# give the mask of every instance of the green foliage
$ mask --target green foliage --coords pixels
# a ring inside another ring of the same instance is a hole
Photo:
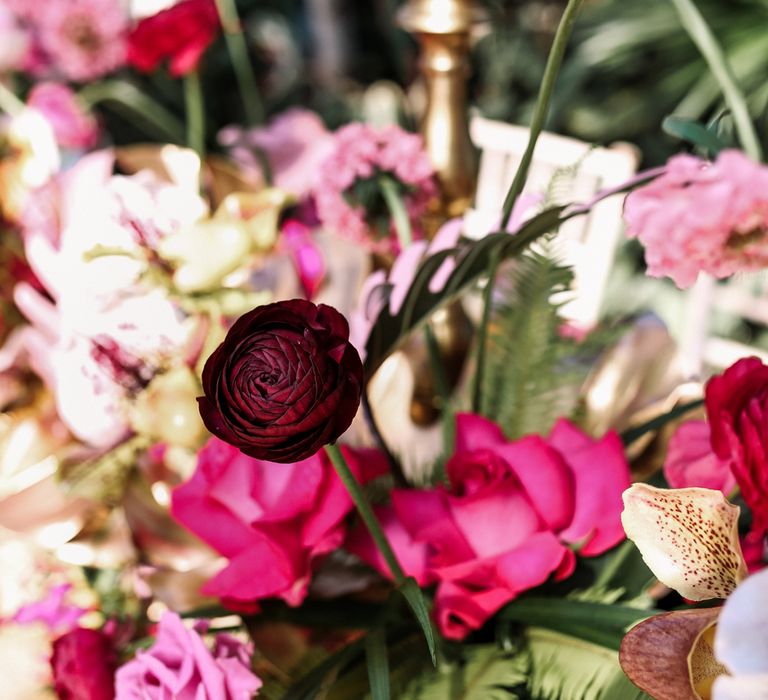
[[[559,416],[570,414],[575,406],[577,390],[587,370],[572,359],[576,350],[574,342],[560,337],[558,330],[562,322],[559,313],[559,303],[553,301],[554,295],[568,290],[573,277],[571,270],[559,264],[547,254],[530,251],[501,272],[496,287],[506,291],[506,301],[495,311],[489,330],[488,347],[481,412],[501,425],[508,437],[513,439],[530,432],[546,433]]]
[[[480,646],[467,646],[462,649],[462,658],[452,663],[443,665],[435,671],[421,676],[413,681],[402,696],[402,700],[522,700],[527,697],[524,691],[529,668],[529,659],[527,653],[501,650],[493,644]]]
[[[531,661],[531,670],[529,680],[530,700],[641,700],[649,698],[629,682],[619,665],[617,653],[604,647],[551,631],[532,628],[526,632]]]

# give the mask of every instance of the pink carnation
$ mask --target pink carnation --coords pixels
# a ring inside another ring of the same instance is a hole
[[[378,128],[354,122],[335,132],[335,149],[323,164],[314,192],[319,217],[324,225],[353,240],[366,243],[374,249],[387,250],[392,246],[389,240],[376,242],[369,215],[362,204],[351,203],[348,198],[354,195],[353,189],[356,183],[386,174],[396,179],[401,186],[406,207],[413,226],[437,192],[433,168],[425,151],[422,138],[394,126]]]
[[[99,129],[95,118],[78,103],[76,96],[70,88],[63,83],[43,82],[35,85],[28,96],[27,104],[42,114],[52,127],[57,142],[65,148],[86,149],[93,147],[97,143],[99,136]]]
[[[724,279],[736,272],[768,267],[768,167],[752,161],[739,151],[729,150],[721,152],[715,162],[711,163],[689,155],[679,155],[670,159],[662,175],[629,195],[626,200],[624,213],[628,235],[639,239],[644,246],[648,274],[655,277],[669,276],[680,289],[692,285],[701,271]]]
[[[299,605],[306,595],[313,570],[323,556],[340,547],[346,533],[345,519],[352,510],[352,502],[323,449],[309,458],[293,464],[276,464],[248,457],[236,448],[214,437],[199,454],[197,468],[191,479],[174,490],[171,510],[175,518],[229,560],[228,565],[205,585],[202,592],[223,598],[226,603],[237,608],[264,598],[281,598],[291,605]],[[351,468],[360,480],[365,481],[386,470],[386,461],[380,453],[370,450],[343,449]]]
[[[440,631],[449,639],[460,639],[481,626],[499,608],[523,592],[546,582],[550,577],[560,581],[573,574],[576,549],[581,556],[598,556],[625,538],[620,519],[622,507],[621,493],[630,486],[630,473],[618,435],[611,433],[596,441],[565,420],[559,420],[548,437],[532,435],[508,442],[497,425],[486,419],[469,413],[457,417],[456,450],[445,468],[451,485],[428,489],[399,489],[392,492],[392,508],[379,509],[381,520],[404,569],[423,585],[437,582],[434,611]],[[388,570],[368,535],[358,528],[348,542],[348,547],[387,575]]]
[[[154,645],[145,651],[139,649],[135,658],[118,669],[115,679],[115,700],[163,700],[170,698],[217,700],[250,700],[263,683],[251,670],[250,663],[251,649],[228,634],[218,634],[212,650],[208,648],[198,632],[185,626],[178,615],[167,611],[160,620]]]
[[[39,11],[34,13],[33,24],[39,39],[40,48],[45,53],[50,64],[67,79],[83,82],[100,77],[122,66],[125,62],[128,18],[122,3],[111,0],[47,0],[34,5],[39,5]]]

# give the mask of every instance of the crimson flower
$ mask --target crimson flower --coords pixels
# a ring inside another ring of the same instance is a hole
[[[139,22],[128,37],[128,63],[142,72],[153,72],[163,60],[168,60],[170,74],[176,77],[185,75],[195,70],[203,54],[217,36],[220,26],[218,14],[214,0],[183,0],[173,6],[144,19]]]

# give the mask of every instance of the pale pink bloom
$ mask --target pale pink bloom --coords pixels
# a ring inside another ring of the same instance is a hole
[[[31,38],[27,30],[21,26],[13,12],[5,5],[0,4],[0,74],[21,68],[31,46]]]
[[[206,700],[250,700],[263,683],[250,669],[251,647],[226,634],[217,635],[213,648],[209,648],[196,630],[187,628],[177,614],[169,611],[164,614],[158,625],[155,643],[149,649],[137,651],[136,656],[117,670],[115,681],[116,700],[166,700],[170,698]]]
[[[129,21],[124,5],[118,0],[46,0],[45,2],[31,3],[39,6],[40,10],[34,14],[35,28],[39,37],[40,45],[54,69],[68,79],[83,82],[95,79],[113,71],[125,64],[126,48],[126,33]]]
[[[368,219],[370,212],[366,212],[362,204],[355,204],[348,201],[356,183],[386,174],[398,181],[411,223],[418,235],[418,217],[423,214],[429,201],[437,194],[433,168],[425,151],[423,141],[420,136],[408,133],[396,126],[377,128],[359,123],[352,123],[341,128],[335,134],[335,149],[322,165],[313,191],[320,220],[327,227],[350,239],[367,245],[372,249],[386,251],[397,247],[392,237],[377,241]]]
[[[238,126],[228,126],[219,133],[219,143],[228,148],[231,156],[240,166],[252,171],[261,172],[261,166],[255,152],[256,148],[261,149],[269,161],[275,186],[289,191],[299,198],[305,197],[316,183],[320,167],[334,148],[334,137],[325,127],[319,116],[308,110],[294,108],[278,115],[266,126],[246,130]]]
[[[736,486],[736,480],[731,470],[729,460],[720,459],[712,449],[709,423],[704,420],[690,420],[680,425],[670,440],[664,470],[664,474],[671,488],[701,487],[720,491],[727,497]]]
[[[711,163],[689,155],[679,155],[670,159],[664,173],[647,185],[636,190],[626,198],[624,213],[628,235],[639,239],[645,248],[645,257],[649,275],[656,277],[669,276],[680,289],[692,285],[701,271],[719,278],[725,278],[739,271],[756,270],[768,266],[768,167],[754,162],[737,150],[728,150],[720,153],[715,162]]]
[[[79,149],[87,149],[96,145],[99,137],[99,128],[96,119],[81,106],[77,100],[75,93],[64,83],[42,82],[35,85],[28,96],[27,105],[42,114],[52,127],[56,140],[61,147]]]

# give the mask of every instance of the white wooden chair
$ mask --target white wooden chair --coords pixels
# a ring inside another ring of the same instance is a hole
[[[600,190],[619,185],[630,179],[637,169],[639,154],[635,147],[626,143],[619,143],[607,148],[594,147],[584,142],[544,131],[538,140],[524,193],[548,194],[547,203],[561,203],[587,201]],[[560,259],[574,269],[574,292],[563,309],[564,316],[578,325],[589,327],[597,321],[608,276],[622,229],[622,198],[617,196],[607,199],[596,205],[588,215],[577,217],[564,224],[555,241],[555,251]],[[504,198],[522,158],[529,136],[529,128],[474,116],[470,125],[471,138],[480,151],[479,173],[474,207],[465,215],[465,233],[472,237],[481,237],[497,226]]]
[[[768,364],[768,348],[763,348],[731,338],[733,328],[739,324],[747,322],[768,332],[768,277],[765,272],[739,274],[727,280],[719,281],[708,275],[702,274],[687,295],[680,341],[681,351],[688,374],[703,377],[723,370],[741,358],[749,356],[757,356]]]

